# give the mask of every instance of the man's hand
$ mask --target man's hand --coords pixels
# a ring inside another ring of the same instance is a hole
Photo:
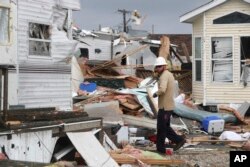
[[[158,96],[155,92],[153,95],[153,98],[156,98]]]

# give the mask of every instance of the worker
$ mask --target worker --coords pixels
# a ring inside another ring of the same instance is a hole
[[[158,108],[159,108],[157,116],[157,138],[156,145],[157,151],[161,153],[165,153],[165,142],[166,136],[172,142],[176,144],[174,148],[172,149],[175,151],[182,147],[185,143],[185,139],[181,136],[176,134],[176,133],[170,126],[170,122],[171,116],[175,107],[174,96],[175,80],[171,72],[169,72],[167,68],[167,64],[165,58],[159,56],[156,60],[154,65],[155,71],[158,75],[157,81],[158,83],[158,91],[156,91],[153,95],[154,98],[158,97]]]

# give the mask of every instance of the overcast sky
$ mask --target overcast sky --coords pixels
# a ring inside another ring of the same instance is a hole
[[[81,10],[73,13],[74,22],[82,29],[91,30],[97,30],[99,26],[104,27],[109,27],[116,28],[122,25],[123,19],[121,13],[117,12],[118,9],[123,9],[131,11],[136,10],[143,16],[145,16],[145,19],[142,25],[133,25],[133,28],[147,30],[151,33],[154,28],[154,33],[161,34],[159,33],[171,34],[175,34],[192,33],[192,29],[191,24],[181,23],[179,22],[180,16],[210,1],[211,0],[81,0]],[[127,19],[130,17],[127,15]]]

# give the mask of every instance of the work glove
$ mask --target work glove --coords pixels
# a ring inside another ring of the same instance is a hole
[[[153,98],[156,98],[158,96],[155,92],[153,95]]]

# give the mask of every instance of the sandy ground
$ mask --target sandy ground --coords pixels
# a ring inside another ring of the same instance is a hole
[[[195,151],[193,150],[187,149],[183,149],[184,150],[180,150],[178,153],[174,153],[174,155],[166,157],[172,159],[180,159],[185,161],[187,163],[184,165],[180,165],[183,166],[202,167],[228,167],[229,165],[230,160],[229,157],[229,151],[208,150],[204,149],[196,149]]]

